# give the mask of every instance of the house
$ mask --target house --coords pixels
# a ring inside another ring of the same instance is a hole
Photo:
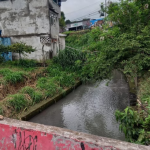
[[[32,45],[35,49],[36,47],[36,52],[34,52],[26,56],[23,56],[29,59],[33,59],[42,60],[44,56],[47,60],[48,59],[52,56],[58,55],[57,54],[59,50],[59,20],[61,12],[61,2],[65,2],[67,0],[0,0],[0,28],[2,31],[2,37],[10,37],[12,43],[18,42],[22,42],[27,44],[28,45]],[[15,58],[19,58],[17,54],[13,54],[14,59]],[[44,53],[42,53],[42,47],[44,51]]]
[[[99,18],[101,19],[94,19],[90,20],[90,24],[91,22],[90,27],[97,27],[97,26],[101,27],[104,22],[104,18]]]
[[[71,23],[66,25],[66,30],[68,31],[72,31],[83,30],[89,28],[90,24],[90,19],[84,19],[80,21],[71,22]]]

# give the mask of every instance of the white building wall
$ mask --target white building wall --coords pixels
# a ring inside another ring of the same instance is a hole
[[[13,0],[12,2],[9,0],[7,1],[0,1],[0,23],[3,28],[3,30],[2,35],[7,36],[11,36],[31,34],[38,34],[49,33],[50,28],[49,21],[49,9],[48,5],[47,0],[29,0],[31,1],[23,0]]]
[[[21,42],[26,43],[28,45],[32,45],[34,49],[35,47],[36,51],[31,53],[31,54],[22,55],[22,58],[31,59],[35,59],[39,61],[43,61],[43,57],[42,48],[43,46],[40,41],[40,36],[30,36],[26,37],[13,37],[11,38],[12,42],[12,43]],[[52,49],[52,48],[53,47],[49,46],[44,45],[44,55],[45,59],[49,59],[49,54]],[[19,55],[17,54],[13,54],[13,58],[16,59],[20,58],[19,57]]]
[[[58,41],[59,35],[59,28],[60,8],[53,0],[9,0],[5,1],[0,1],[0,26],[2,30],[2,35],[11,37],[12,43],[19,42],[23,42],[36,48],[36,52],[27,55],[26,58],[31,59],[43,60],[42,51],[42,45],[40,42],[40,36],[46,35],[50,35],[51,41],[52,41],[51,45],[45,45],[44,48],[45,54],[45,58],[49,58],[48,52],[53,51],[53,56],[56,55],[59,50],[59,45]],[[14,57],[17,58],[17,54],[14,54]],[[49,10],[52,9],[53,13]]]

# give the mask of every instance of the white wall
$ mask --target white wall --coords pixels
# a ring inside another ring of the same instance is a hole
[[[14,0],[11,2],[10,0],[8,1],[0,1],[0,21],[3,28],[3,35],[8,36],[19,35],[34,34],[49,33],[50,28],[49,25],[49,9],[48,5],[47,0],[29,0],[31,1],[23,0]]]
[[[31,59],[43,60],[42,59],[42,45],[40,42],[40,35],[50,35],[52,39],[56,39],[54,40],[57,41],[48,46],[44,45],[44,50],[46,54],[47,57],[48,55],[49,50],[53,50],[53,55],[57,55],[57,54],[59,47],[58,43],[59,31],[59,29],[60,7],[52,0],[12,0],[13,1],[9,0],[5,1],[0,1],[0,26],[2,29],[2,35],[11,37],[12,43],[19,42],[23,42],[36,48],[37,51],[28,55],[26,58]],[[55,12],[52,13],[48,8],[52,8]],[[16,53],[13,55],[17,57]],[[51,22],[51,19],[53,19],[53,22]]]
[[[36,51],[31,53],[32,54],[27,54],[27,56],[22,56],[22,58],[31,59],[35,59],[41,61],[43,60],[42,50],[42,46],[43,46],[40,41],[40,37],[38,36],[31,36],[27,37],[12,37],[11,39],[13,44],[14,43],[19,42],[23,42],[27,44],[28,45],[32,45],[34,49],[35,47]],[[51,44],[50,46],[46,46],[45,44],[44,48],[45,54],[45,58],[48,59],[49,59],[49,51],[52,50]],[[16,54],[13,54],[13,58],[18,59],[18,56],[20,55]]]

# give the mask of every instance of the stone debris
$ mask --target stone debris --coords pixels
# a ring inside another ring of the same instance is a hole
[[[0,120],[3,120],[4,118],[1,114],[0,116]]]

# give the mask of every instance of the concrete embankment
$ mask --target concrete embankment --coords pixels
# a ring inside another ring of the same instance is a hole
[[[76,82],[75,86],[70,88],[65,89],[62,93],[57,95],[52,98],[44,100],[37,104],[31,107],[25,111],[21,113],[18,117],[21,121],[22,120],[26,121],[30,119],[39,113],[47,108],[61,99],[66,95],[73,91],[74,89],[81,85],[81,82],[79,81],[77,82]]]

